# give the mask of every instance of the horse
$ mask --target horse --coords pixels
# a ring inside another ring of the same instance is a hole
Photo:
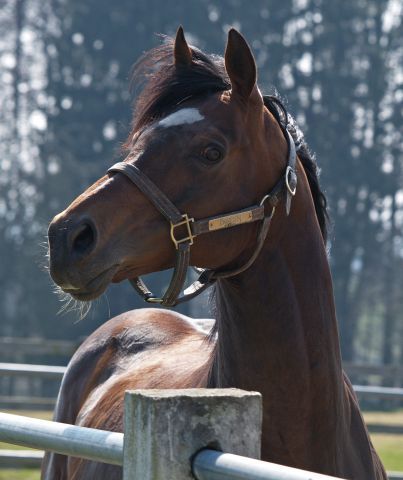
[[[166,309],[148,308],[131,311],[111,319],[88,337],[72,357],[61,385],[54,416],[56,421],[119,432],[123,431],[123,398],[126,389],[147,388],[232,387],[261,392],[263,400],[262,460],[349,479],[379,480],[387,478],[380,460],[371,443],[353,389],[342,368],[332,284],[326,248],[327,202],[319,184],[317,167],[302,134],[277,97],[263,96],[257,85],[257,69],[253,54],[244,37],[234,29],[229,30],[224,57],[209,55],[188,44],[180,26],[175,38],[144,54],[135,67],[135,79],[143,81],[143,88],[135,103],[132,128],[125,146],[125,157],[53,219],[48,230],[50,273],[56,285],[76,299],[87,302],[101,295],[110,283],[128,279],[148,303],[171,307],[212,285],[216,325],[209,335],[197,329],[187,317]],[[121,467],[47,453],[42,468],[42,479],[119,479],[122,475]],[[175,267],[168,290],[160,299],[151,293],[139,276]],[[202,269],[198,280],[180,297],[188,265]]]

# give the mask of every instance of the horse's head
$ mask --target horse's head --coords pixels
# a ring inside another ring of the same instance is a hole
[[[180,28],[173,44],[160,47],[146,55],[138,68],[147,74],[145,87],[136,104],[133,130],[127,143],[128,155],[124,161],[134,165],[153,182],[178,209],[196,220],[242,209],[259,202],[279,178],[285,167],[287,144],[278,124],[265,108],[262,97],[256,83],[256,66],[252,53],[242,36],[233,29],[229,32],[224,61],[218,57],[206,55],[188,45]],[[171,239],[169,223],[145,194],[122,173],[110,172],[75,199],[69,207],[54,218],[49,228],[50,270],[52,278],[64,291],[81,300],[90,300],[100,295],[111,281],[115,282],[172,267],[175,260],[175,246]],[[233,268],[246,259],[255,246],[258,223],[249,223],[232,229],[216,230],[196,238],[191,251],[191,264],[211,268]]]

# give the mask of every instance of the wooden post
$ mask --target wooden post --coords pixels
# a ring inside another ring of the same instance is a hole
[[[260,394],[236,389],[184,389],[180,390],[141,390],[126,392],[125,405],[124,468],[123,480],[194,480],[191,471],[191,461],[193,454],[206,447],[231,453],[259,459],[261,442],[262,403]]]

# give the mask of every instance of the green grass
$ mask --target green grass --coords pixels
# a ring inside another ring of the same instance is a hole
[[[40,480],[40,471],[35,469],[24,469],[16,470],[8,469],[0,470],[0,480]]]
[[[386,434],[378,433],[374,433],[370,435],[374,445],[387,471],[398,471],[403,472],[403,435]],[[392,412],[364,412],[365,422],[373,424],[398,425],[403,425],[403,408]]]
[[[3,413],[7,413],[24,416],[32,417],[40,419],[48,420],[52,420],[53,412],[51,411],[28,410],[27,410],[2,410]]]
[[[376,433],[371,435],[372,440],[376,449],[382,460],[386,469],[390,471],[403,471],[403,435],[381,434]],[[373,423],[399,425],[403,425],[403,409],[391,412],[364,412],[364,417],[367,423]],[[5,469],[0,471],[0,480],[39,480],[40,474],[38,470],[17,470]],[[52,412],[30,411],[8,411],[11,413],[49,420],[52,418]],[[0,443],[0,449],[26,449],[22,447]]]
[[[370,435],[374,445],[374,446],[382,461],[387,471],[396,471],[403,472],[403,435],[383,434],[377,434],[379,433]]]

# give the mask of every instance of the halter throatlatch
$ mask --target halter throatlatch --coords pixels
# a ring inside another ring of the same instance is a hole
[[[155,296],[147,287],[140,277],[129,280],[134,288],[146,302],[160,304],[164,306],[171,307],[195,297],[220,278],[228,278],[236,275],[248,269],[258,257],[268,233],[269,227],[282,193],[286,194],[286,214],[290,213],[291,201],[296,192],[297,181],[296,168],[296,150],[294,142],[290,134],[286,128],[282,128],[288,144],[288,154],[286,170],[269,193],[264,196],[259,204],[240,210],[220,215],[197,220],[181,213],[158,187],[143,173],[133,164],[122,162],[117,163],[109,169],[107,173],[122,173],[135,184],[157,209],[170,223],[170,236],[176,250],[176,261],[173,274],[168,288],[161,298]],[[200,274],[197,280],[180,295],[185,282],[190,260],[190,248],[197,236],[202,234],[263,220],[258,235],[256,248],[246,263],[236,269],[219,271],[207,269],[198,269]],[[266,204],[270,205],[270,211],[266,215]]]

